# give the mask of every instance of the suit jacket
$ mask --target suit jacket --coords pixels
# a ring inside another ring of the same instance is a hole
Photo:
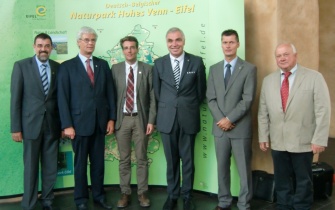
[[[141,127],[145,133],[148,123],[155,124],[156,112],[156,103],[153,90],[152,83],[152,66],[149,65],[138,60],[137,78],[136,87],[136,99],[138,115],[140,120]],[[117,104],[117,120],[115,126],[116,130],[120,129],[122,123],[123,117],[123,110],[125,102],[127,89],[126,79],[127,77],[125,69],[126,67],[125,62],[121,62],[112,66],[111,70],[116,90]]]
[[[325,81],[322,75],[318,72],[298,65],[294,82],[290,90],[289,96],[286,107],[286,113],[283,112],[280,92],[281,84],[280,75],[281,73],[279,69],[264,78],[261,91],[258,116],[259,138],[259,142],[267,142],[271,139],[271,148],[278,151],[299,152],[307,152],[311,151],[311,143],[323,146],[327,146],[329,132],[330,116],[330,101],[329,92]]]
[[[171,62],[169,54],[162,57],[156,60],[153,70],[153,83],[156,100],[158,101],[157,122],[157,129],[161,132],[166,133],[170,133],[174,123],[175,117],[177,116],[180,125],[184,132],[188,134],[196,134],[200,129],[200,120],[199,107],[205,97],[206,87],[206,78],[205,67],[201,57],[196,56],[185,52],[184,62],[180,79],[179,90],[176,90]]]
[[[42,124],[45,116],[49,125],[51,134],[55,139],[60,137],[61,130],[60,129],[60,123],[57,102],[57,90],[56,81],[59,64],[54,61],[49,59],[49,63],[51,71],[51,75],[48,94],[46,98],[45,96],[39,71],[35,57],[36,56],[28,58],[15,62],[14,65],[11,80],[11,104],[10,108],[11,122],[11,132],[22,132],[24,139],[37,139],[42,128]]]
[[[207,93],[206,94],[209,108],[213,117],[213,125],[212,132],[215,137],[220,137],[225,133],[230,138],[252,138],[252,124],[251,107],[255,97],[257,82],[257,71],[256,66],[238,58],[236,64],[226,89],[224,83],[224,60],[221,61],[211,66],[208,81]],[[231,122],[235,124],[235,128],[225,132],[215,124],[224,117],[228,117]]]
[[[60,66],[58,85],[58,100],[62,129],[70,127],[74,127],[76,134],[80,136],[89,136],[93,134],[97,125],[99,125],[101,131],[105,133],[108,120],[116,120],[115,94],[111,71],[106,61],[93,56],[94,80],[94,86],[92,85],[82,62],[78,55],[76,57],[67,61],[63,62]]]

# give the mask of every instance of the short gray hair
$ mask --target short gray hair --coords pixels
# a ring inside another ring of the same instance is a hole
[[[297,52],[296,47],[295,48],[294,44],[287,42],[282,42],[278,44],[275,49],[276,49],[275,52],[276,53],[277,48],[281,45],[290,45],[294,54],[298,53]]]
[[[96,39],[98,38],[98,36],[95,30],[94,29],[90,27],[85,26],[81,28],[77,35],[77,40],[78,42],[81,38],[83,34],[94,34]]]
[[[173,27],[171,28],[167,31],[166,36],[166,38],[168,34],[175,32],[180,32],[182,35],[183,40],[185,40],[185,36],[183,32],[180,28],[176,27]]]

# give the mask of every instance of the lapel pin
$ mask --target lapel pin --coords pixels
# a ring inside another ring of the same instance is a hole
[[[143,72],[139,71],[139,75],[140,74]]]
[[[95,65],[96,68],[99,66]]]

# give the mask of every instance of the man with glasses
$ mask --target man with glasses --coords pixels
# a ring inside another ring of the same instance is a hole
[[[115,132],[118,148],[120,155],[119,169],[120,179],[120,186],[122,195],[117,204],[117,208],[125,208],[130,202],[131,189],[130,185],[131,175],[131,163],[132,141],[134,141],[134,149],[137,166],[137,191],[139,203],[141,207],[150,207],[150,201],[147,195],[148,187],[148,160],[147,155],[148,139],[149,135],[153,132],[156,115],[156,103],[152,83],[152,66],[137,60],[138,50],[138,40],[132,36],[127,36],[119,40],[125,60],[112,66],[112,73],[117,95],[117,119],[115,127]]]
[[[88,209],[87,204],[89,197],[88,190],[87,171],[88,157],[90,162],[90,167],[91,189],[94,202],[107,210],[113,208],[107,204],[103,187],[104,177],[104,165],[105,135],[111,135],[114,131],[114,123],[116,119],[116,112],[114,88],[111,72],[107,62],[91,55],[94,51],[97,38],[96,32],[91,27],[82,27],[77,36],[77,44],[79,48],[79,55],[61,64],[59,73],[58,88],[59,107],[62,129],[64,130],[64,134],[72,140],[72,146],[75,154],[74,161],[74,174],[75,178],[74,199],[78,210],[83,210]]]

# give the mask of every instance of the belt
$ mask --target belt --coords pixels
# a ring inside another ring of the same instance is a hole
[[[123,113],[124,116],[137,116],[139,114],[137,113]]]

